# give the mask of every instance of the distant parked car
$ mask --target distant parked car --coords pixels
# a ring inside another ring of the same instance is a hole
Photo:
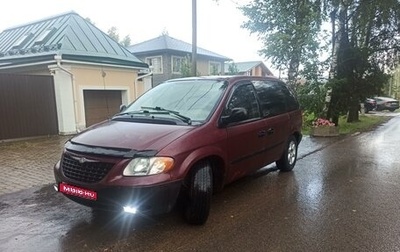
[[[395,99],[387,97],[374,97],[374,98],[376,102],[376,109],[377,111],[388,110],[392,112],[399,108],[399,101]]]
[[[366,100],[364,102],[364,109],[365,113],[369,113],[368,112],[376,109],[376,101],[374,99],[370,98],[366,98]]]

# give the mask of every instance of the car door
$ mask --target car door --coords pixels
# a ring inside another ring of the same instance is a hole
[[[266,129],[266,137],[263,138],[264,142],[265,159],[264,161],[266,165],[273,162],[280,158],[282,154],[290,133],[290,117],[287,111],[287,106],[286,102],[288,94],[280,82],[273,80],[265,80],[261,81],[255,81],[254,86],[256,90],[257,96],[260,102],[261,112]]]
[[[227,178],[228,182],[232,181],[249,173],[261,167],[263,163],[263,148],[264,138],[266,134],[264,121],[261,120],[259,106],[258,102],[255,95],[255,91],[253,85],[249,82],[236,86],[229,100],[226,105],[222,116],[228,116],[235,110],[240,109],[244,109],[247,113],[246,117],[241,118],[229,123],[226,127],[227,135],[227,154],[229,166],[228,174]]]

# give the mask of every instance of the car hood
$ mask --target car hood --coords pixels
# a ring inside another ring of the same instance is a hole
[[[138,150],[155,150],[159,151],[170,143],[193,129],[193,126],[186,126],[140,123],[135,122],[113,121],[111,120],[97,125],[79,134],[70,140],[74,143],[85,145],[102,147],[119,148]]]

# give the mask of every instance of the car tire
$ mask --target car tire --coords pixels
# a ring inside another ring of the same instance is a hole
[[[187,184],[186,196],[184,208],[184,216],[186,220],[189,224],[196,225],[200,225],[204,224],[207,220],[209,215],[211,203],[211,198],[213,190],[213,183],[212,170],[210,164],[206,161],[202,161],[193,168],[190,173],[188,177]]]
[[[285,172],[291,171],[294,167],[297,160],[297,156],[298,144],[296,138],[292,135],[288,140],[286,144],[285,149],[280,159],[276,161],[276,163],[277,167],[280,171]]]
[[[394,112],[396,110],[394,109],[389,109],[390,112]]]

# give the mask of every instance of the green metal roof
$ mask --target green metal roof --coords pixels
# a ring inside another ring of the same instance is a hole
[[[126,48],[115,41],[99,29],[76,13],[74,11],[27,24],[7,29],[0,33],[0,68],[3,66],[10,66],[40,61],[53,60],[55,55],[61,55],[63,59],[95,63],[128,66],[133,67],[148,68],[148,65],[144,63],[129,52]]]

